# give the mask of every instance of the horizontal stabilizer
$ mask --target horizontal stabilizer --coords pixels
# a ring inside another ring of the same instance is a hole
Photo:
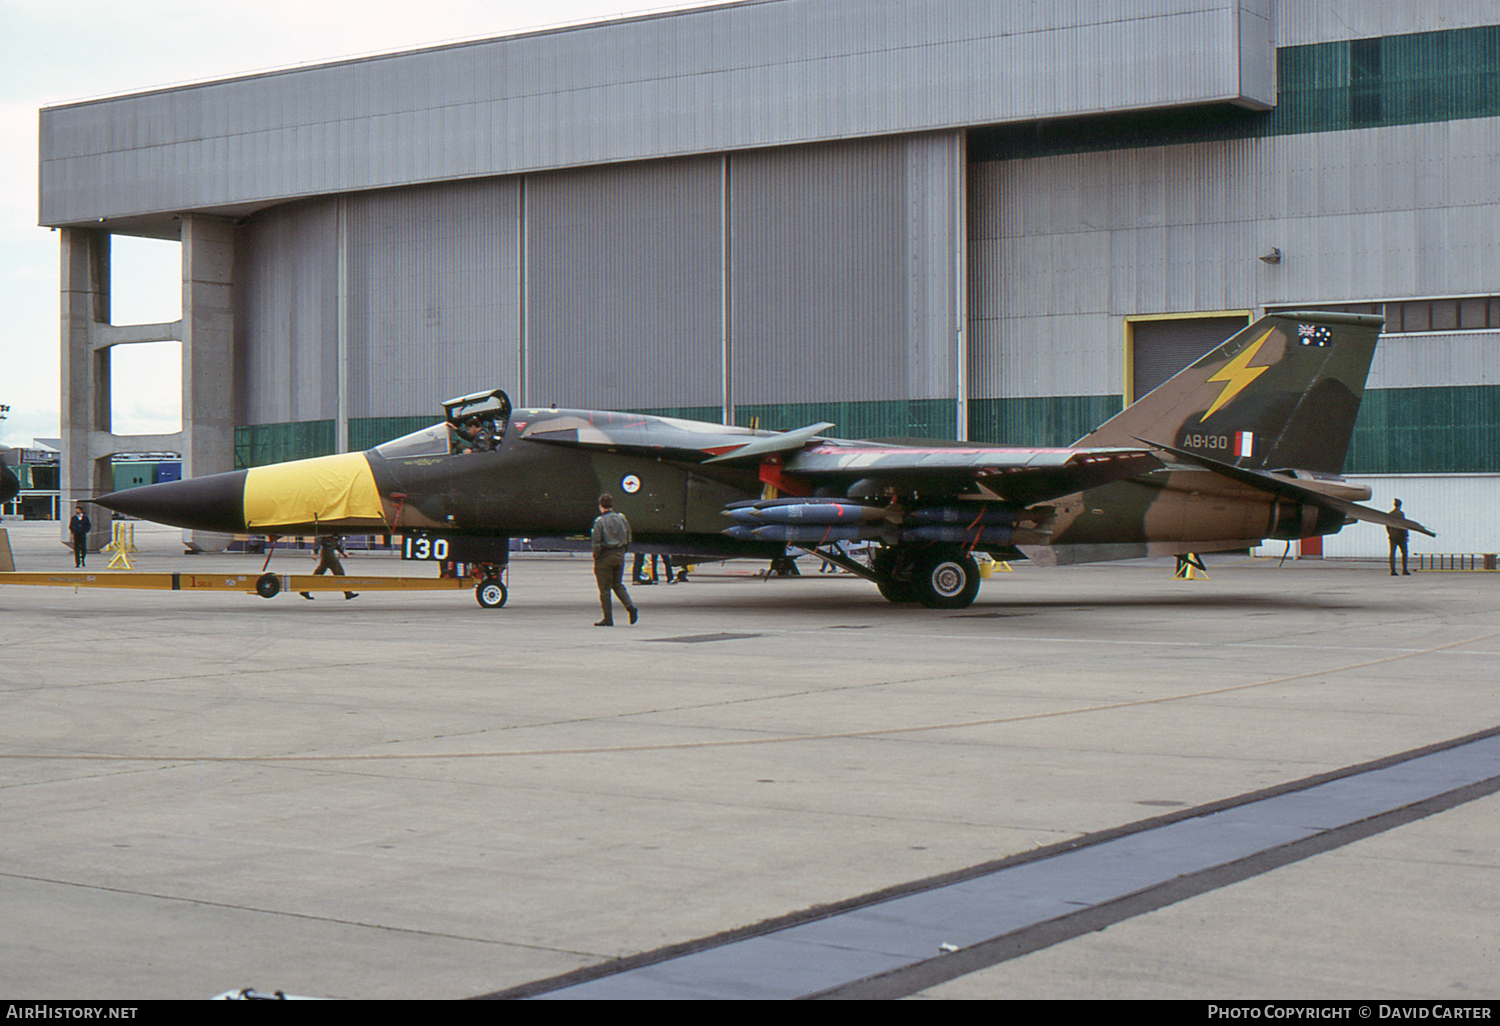
[[[1265,471],[1237,467],[1193,452],[1144,439],[1138,439],[1145,444],[1164,451],[1235,481],[1282,498],[1309,504],[1340,513],[1351,519],[1374,523],[1391,528],[1413,530],[1436,538],[1435,532],[1398,514],[1374,509],[1325,494],[1296,481]]]

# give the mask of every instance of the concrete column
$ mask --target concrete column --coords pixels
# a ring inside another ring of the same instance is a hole
[[[63,434],[60,489],[65,505],[61,512],[63,541],[72,543],[66,525],[77,503],[114,490],[111,458],[118,452],[169,451],[181,449],[183,434],[120,436],[113,433],[112,410],[111,350],[116,345],[181,339],[181,322],[116,326],[111,323],[111,235],[103,229],[63,229],[61,233],[61,371]],[[110,519],[105,511],[88,505],[84,508],[94,525],[88,545],[94,551],[110,539]]]
[[[181,219],[182,265],[182,395],[184,476],[202,476],[234,469],[233,306],[233,223],[225,218],[184,214]],[[190,548],[221,549],[228,539],[199,532],[184,532]]]
[[[110,234],[100,230],[64,228],[61,232],[61,406],[63,413],[63,440],[59,483],[65,505],[61,512],[61,540],[68,545],[72,541],[66,525],[76,503],[114,489],[108,455],[94,452],[97,434],[111,432],[111,394],[109,349],[101,343],[99,328],[110,320]],[[88,546],[93,551],[109,539],[109,520],[96,507],[86,506],[86,511],[95,525]]]

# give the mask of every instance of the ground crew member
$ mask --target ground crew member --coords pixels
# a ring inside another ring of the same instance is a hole
[[[320,575],[330,571],[334,576],[344,576],[345,572],[338,557],[342,546],[342,539],[338,536],[322,536],[317,539],[314,552],[319,555],[319,564],[313,575]],[[346,600],[356,597],[358,593],[344,591]],[[301,592],[302,597],[310,600],[314,597],[307,592]]]
[[[627,612],[632,625],[638,621],[638,610],[633,604],[623,583],[624,554],[631,541],[630,525],[624,515],[614,511],[612,495],[605,493],[598,500],[600,515],[594,522],[592,528],[592,549],[603,617],[595,626],[613,626],[611,593],[619,597]]]
[[[1396,554],[1398,547],[1401,553],[1402,575],[1410,575],[1407,568],[1408,550],[1408,529],[1388,526],[1390,575],[1396,576]],[[1390,513],[1404,517],[1400,499],[1395,499]]]
[[[75,568],[81,568],[86,566],[87,537],[92,527],[91,521],[84,511],[84,507],[80,504],[75,506],[75,512],[68,524],[72,539],[75,557]]]

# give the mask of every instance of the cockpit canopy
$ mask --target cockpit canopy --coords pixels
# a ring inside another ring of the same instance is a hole
[[[451,432],[445,423],[440,423],[392,440],[375,447],[374,451],[380,456],[388,459],[424,456],[438,456],[449,455],[451,451]]]
[[[498,448],[507,428],[512,407],[508,396],[500,389],[454,398],[443,402],[445,421],[376,446],[374,451],[384,459],[451,455],[490,451]]]
[[[508,421],[512,409],[510,400],[503,390],[496,389],[491,391],[473,394],[446,400],[442,404],[448,421],[457,423],[475,418],[491,419],[502,425]]]

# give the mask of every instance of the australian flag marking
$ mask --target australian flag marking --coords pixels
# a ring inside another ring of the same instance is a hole
[[[1300,345],[1307,346],[1325,347],[1332,344],[1332,330],[1326,326],[1310,324],[1298,324],[1298,337]]]

